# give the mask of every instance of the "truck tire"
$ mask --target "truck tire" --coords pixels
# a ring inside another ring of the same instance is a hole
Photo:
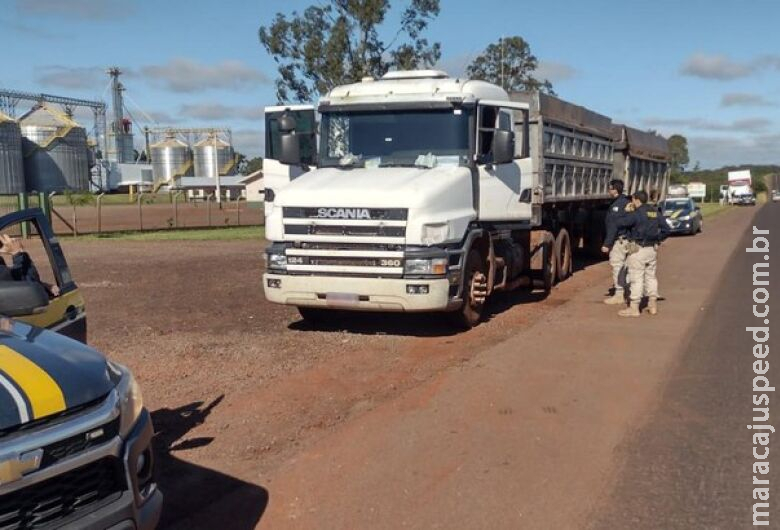
[[[573,266],[572,261],[572,256],[571,239],[568,231],[562,227],[555,239],[555,251],[556,273],[558,281],[563,281],[571,275]]]
[[[541,272],[542,286],[543,290],[546,294],[550,293],[555,282],[556,272],[554,246],[554,242],[544,243],[542,247],[542,268]]]
[[[448,318],[452,324],[460,329],[466,330],[475,327],[481,320],[487,292],[487,273],[484,259],[476,249],[471,249],[468,253],[464,267],[463,304],[458,310],[447,314]]]

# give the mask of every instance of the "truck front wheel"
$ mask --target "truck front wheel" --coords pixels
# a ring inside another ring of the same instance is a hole
[[[460,309],[448,314],[451,321],[454,325],[462,329],[469,329],[477,325],[481,319],[488,291],[486,266],[484,261],[477,250],[471,249],[468,254],[464,268],[463,304]]]

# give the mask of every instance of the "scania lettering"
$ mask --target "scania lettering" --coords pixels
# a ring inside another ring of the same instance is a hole
[[[493,293],[530,285],[547,290],[572,273],[572,252],[580,247],[598,253],[602,243],[609,179],[623,178],[628,193],[643,189],[663,195],[667,183],[669,153],[664,138],[615,123],[605,116],[541,93],[509,93],[487,82],[451,78],[441,71],[391,72],[380,78],[333,88],[315,107],[284,105],[266,108],[266,155],[265,159],[267,262],[263,288],[269,301],[297,306],[304,318],[316,318],[332,308],[360,311],[447,312],[460,327],[468,328],[479,322],[486,301]]]

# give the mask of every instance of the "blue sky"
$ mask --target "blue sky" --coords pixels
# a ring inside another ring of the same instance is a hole
[[[442,13],[431,25],[428,36],[442,45],[441,67],[457,75],[485,46],[503,36],[520,35],[526,39],[541,62],[540,75],[550,77],[559,96],[639,128],[654,128],[665,134],[680,132],[689,138],[692,164],[698,160],[703,168],[742,163],[780,163],[780,2],[769,0],[738,1],[714,0],[593,1],[442,0]],[[258,26],[269,24],[276,13],[302,9],[316,0],[229,0],[0,0],[0,49],[4,50],[0,78],[1,87],[82,97],[107,98],[105,66],[118,65],[127,71],[124,82],[128,89],[130,110],[142,126],[146,121],[136,105],[160,123],[193,126],[229,125],[233,128],[237,149],[252,156],[262,153],[262,106],[275,103],[274,91],[275,65],[257,41]],[[395,0],[390,25],[406,2]]]

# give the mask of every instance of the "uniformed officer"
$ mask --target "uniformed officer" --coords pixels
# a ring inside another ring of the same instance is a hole
[[[618,220],[627,215],[626,206],[630,203],[629,198],[623,194],[624,184],[622,180],[614,179],[609,182],[608,194],[614,199],[606,216],[606,235],[602,251],[609,254],[609,262],[612,268],[614,294],[604,300],[604,303],[612,305],[625,303],[624,290],[620,282],[621,271],[625,265],[627,256],[628,234],[628,229],[618,226]]]
[[[636,317],[640,316],[639,308],[643,292],[648,298],[648,311],[653,315],[657,314],[658,283],[656,277],[657,246],[668,236],[668,228],[664,219],[657,207],[647,204],[648,196],[645,191],[638,191],[633,197],[634,212],[630,213],[617,221],[619,226],[629,229],[628,257],[626,262],[630,287],[630,306],[620,311],[619,316]]]
[[[47,290],[52,298],[59,296],[59,287],[56,285],[51,285],[41,281],[40,275],[28,253],[26,253],[20,240],[9,236],[5,234],[0,234],[0,281],[27,281],[41,283]],[[1,256],[5,254],[11,257],[11,266],[7,265]]]

